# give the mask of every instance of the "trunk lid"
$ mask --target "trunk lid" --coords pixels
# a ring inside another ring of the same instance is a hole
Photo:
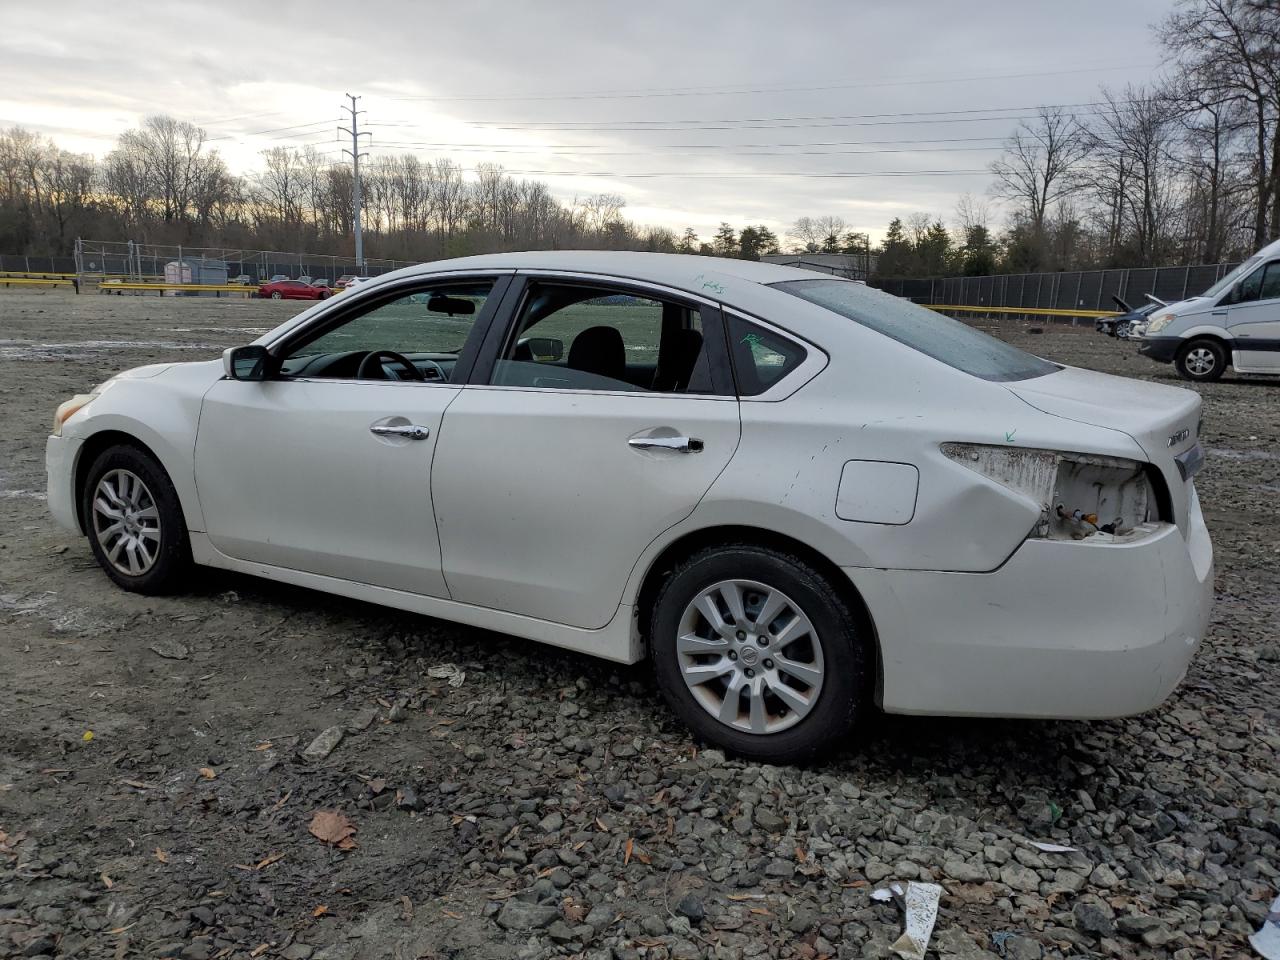
[[[1046,413],[1075,421],[1121,431],[1131,437],[1163,475],[1171,497],[1175,520],[1185,536],[1191,495],[1190,477],[1183,478],[1183,467],[1198,460],[1198,437],[1202,402],[1195,391],[1064,366],[1059,372],[1034,379],[1007,384],[1007,388],[1025,402]]]

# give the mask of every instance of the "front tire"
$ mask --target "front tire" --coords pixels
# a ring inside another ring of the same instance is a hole
[[[283,295],[278,291],[273,291],[270,295],[271,299],[278,300],[282,299]]]
[[[173,592],[183,584],[192,565],[189,537],[177,493],[163,468],[148,454],[130,445],[116,445],[105,450],[90,467],[82,493],[82,513],[93,554],[111,580],[126,590],[151,595]]]
[[[1183,378],[1198,382],[1209,382],[1219,380],[1225,372],[1228,358],[1225,348],[1219,341],[1209,338],[1202,338],[1191,341],[1178,352],[1175,361],[1175,368]]]
[[[849,733],[869,699],[867,644],[858,629],[858,618],[832,582],[802,559],[780,551],[745,543],[705,549],[673,569],[657,596],[651,619],[649,646],[657,680],[668,704],[700,739],[745,758],[780,764],[803,762],[833,747]]]

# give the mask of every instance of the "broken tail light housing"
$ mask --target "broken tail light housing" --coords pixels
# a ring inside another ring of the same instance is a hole
[[[1040,506],[1040,516],[1028,536],[1041,539],[1080,540],[1100,535],[1106,538],[1127,537],[1161,518],[1159,500],[1147,463],[1122,458],[1039,449],[1013,448],[981,444],[945,443],[940,447],[946,457],[1001,485],[1034,501]]]

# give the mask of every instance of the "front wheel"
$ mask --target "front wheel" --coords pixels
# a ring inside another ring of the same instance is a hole
[[[283,296],[281,292],[277,291],[273,291],[270,296],[274,300],[280,300]]]
[[[162,467],[151,456],[132,446],[116,445],[103,452],[90,467],[82,494],[82,509],[92,551],[105,572],[118,585],[127,590],[147,594],[165,594],[180,587],[192,563],[189,538],[177,493]]]
[[[1219,380],[1225,372],[1227,364],[1227,354],[1225,348],[1219,341],[1208,338],[1194,340],[1182,348],[1178,353],[1175,360],[1175,368],[1183,378],[1193,381],[1207,382]]]
[[[746,758],[776,763],[802,762],[835,745],[851,730],[869,697],[867,646],[848,603],[824,575],[798,557],[759,546],[740,544],[704,550],[675,568],[659,592],[651,619],[650,652],[660,689],[672,709],[703,740]]]

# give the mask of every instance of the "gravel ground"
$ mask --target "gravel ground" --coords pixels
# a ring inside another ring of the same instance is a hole
[[[902,927],[898,908],[868,896],[885,879],[933,880],[945,887],[930,957],[1150,957],[1186,960],[1248,956],[1247,940],[1280,885],[1280,577],[1280,394],[1275,383],[1234,378],[1204,387],[1209,465],[1198,484],[1217,550],[1217,604],[1207,639],[1181,688],[1161,709],[1134,719],[1086,723],[874,718],[842,755],[806,770],[739,762],[697,747],[663,709],[648,672],[285,586],[206,571],[186,596],[154,599],[119,592],[96,568],[85,542],[56,529],[44,512],[43,442],[55,404],[118,370],[158,359],[201,359],[294,315],[298,304],[231,300],[184,301],[0,292],[0,645],[0,955],[35,957],[537,958],[888,957]],[[1172,372],[1089,330],[1004,324],[998,334],[1062,362],[1169,382]],[[1078,852],[1042,853],[1030,841],[1064,843]]]

